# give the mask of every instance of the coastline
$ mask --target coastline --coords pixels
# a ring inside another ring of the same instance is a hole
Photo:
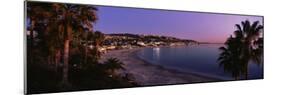
[[[206,82],[217,81],[221,79],[217,79],[205,76],[195,74],[191,73],[181,72],[176,70],[168,69],[158,65],[151,64],[148,62],[140,58],[138,58],[136,54],[139,50],[143,49],[145,48],[132,48],[134,49],[129,49],[113,50],[106,53],[102,55],[101,60],[102,61],[103,61],[108,58],[113,57],[113,58],[117,58],[124,63],[124,68],[127,70],[123,71],[120,71],[120,73],[124,72],[131,73],[134,77],[137,83],[142,86],[157,85],[177,84],[190,83]]]

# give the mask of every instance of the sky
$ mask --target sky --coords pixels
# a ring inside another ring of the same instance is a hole
[[[179,38],[184,39],[190,39],[195,40],[200,42],[221,43],[225,42],[225,41],[235,30],[235,24],[241,24],[241,21],[249,20],[251,22],[258,21],[262,24],[263,18],[258,16],[246,16],[238,15],[216,14],[206,13],[175,11],[160,10],[142,9],[130,8],[112,7],[98,6],[98,21],[94,24],[95,29],[107,34],[114,33],[129,33],[136,34],[157,35],[170,36]]]

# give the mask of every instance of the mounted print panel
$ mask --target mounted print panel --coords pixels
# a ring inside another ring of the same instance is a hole
[[[26,45],[25,82],[25,94],[50,93],[72,91],[107,89],[137,87],[166,85],[198,83],[228,81],[242,80],[263,79],[263,22],[263,16],[197,12],[168,10],[150,9],[135,8],[108,6],[47,2],[26,1],[25,14],[25,41]]]

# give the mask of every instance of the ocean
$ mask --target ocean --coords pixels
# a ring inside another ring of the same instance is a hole
[[[141,59],[146,61],[151,64],[158,65],[168,69],[171,69],[179,71],[188,73],[192,73],[201,75],[220,79],[225,80],[232,80],[234,79],[231,74],[230,72],[225,72],[223,67],[222,66],[220,67],[218,62],[217,60],[219,56],[220,52],[218,48],[224,45],[222,44],[202,44],[198,45],[185,46],[177,47],[165,47],[149,48],[145,48],[137,52],[137,56]],[[251,61],[248,65],[248,79],[259,79],[263,78],[263,64],[259,65]]]

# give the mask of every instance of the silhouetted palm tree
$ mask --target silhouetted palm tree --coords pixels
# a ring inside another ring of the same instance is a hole
[[[34,41],[35,43],[35,31],[37,31],[37,32],[42,30],[42,26],[44,22],[45,24],[44,20],[46,20],[46,18],[50,17],[50,12],[44,11],[45,10],[49,8],[50,8],[50,7],[46,5],[42,5],[38,3],[27,3],[27,19],[29,20],[29,24],[26,25],[29,27],[27,27],[29,31],[29,35],[27,35],[28,43],[27,45],[29,49],[28,50],[27,55],[28,53],[28,63],[33,63],[33,61],[34,61],[36,56],[32,56],[35,55],[33,51],[33,50],[35,46]]]
[[[97,30],[94,34],[95,38],[95,46],[100,46],[103,41],[105,38],[104,34],[102,32],[98,31]]]
[[[29,61],[33,61],[39,64],[28,64],[28,77],[29,79],[28,86],[35,88],[30,90],[38,89],[45,90],[41,88],[50,88],[55,90],[67,90],[70,83],[73,84],[74,88],[69,88],[73,90],[76,88],[83,87],[83,82],[81,85],[80,82],[82,81],[90,87],[94,87],[95,88],[101,86],[98,84],[107,84],[107,88],[112,87],[112,84],[108,84],[110,82],[114,83],[117,86],[127,84],[125,85],[130,85],[126,79],[121,79],[119,75],[113,78],[108,77],[108,74],[115,75],[115,71],[119,69],[123,69],[122,65],[123,63],[118,60],[113,58],[108,60],[105,64],[94,64],[98,62],[98,58],[100,55],[98,49],[102,44],[105,37],[101,32],[95,31],[93,25],[97,20],[96,13],[97,9],[95,7],[86,5],[77,5],[57,3],[27,2],[27,18],[31,21],[27,25],[30,35],[27,34],[28,47],[27,49],[28,55],[37,55],[32,57],[28,56],[28,63],[33,63]],[[46,63],[54,64],[62,63],[60,68],[58,70],[63,73],[57,73],[52,69],[52,65],[41,64]],[[84,54],[85,49],[89,43],[95,47]],[[87,64],[83,64],[83,58],[87,58]],[[86,47],[84,43],[82,43],[86,41]],[[75,77],[77,76],[84,76],[82,77]],[[29,52],[35,52],[32,54]]]
[[[86,30],[93,31],[93,23],[97,20],[97,16],[96,13],[97,9],[95,7],[86,5],[81,6],[81,5],[66,4],[58,3],[46,3],[34,2],[32,3],[28,3],[28,18],[29,16],[31,22],[30,26],[31,42],[31,47],[33,44],[33,33],[34,28],[37,23],[37,22],[44,23],[40,25],[41,30],[37,31],[42,37],[41,36],[41,41],[45,43],[42,43],[48,47],[49,54],[54,55],[58,55],[60,51],[61,53],[62,51],[63,63],[64,63],[63,68],[63,76],[62,80],[63,83],[67,83],[68,75],[68,64],[69,58],[70,44],[72,40],[74,31],[75,32],[82,32]],[[52,40],[52,35],[56,37],[60,37],[57,39],[60,40],[60,41],[49,41],[48,39]],[[61,40],[62,42],[62,49],[60,46],[60,42]],[[53,59],[51,55],[50,58],[51,59]],[[55,46],[54,45],[58,44],[59,45]],[[37,27],[39,27],[38,24]]]
[[[63,83],[67,83],[68,79],[68,69],[69,51],[70,47],[69,47],[73,32],[80,32],[77,30],[81,29],[81,26],[86,29],[91,30],[93,30],[93,25],[92,25],[97,19],[95,11],[97,10],[96,8],[91,6],[87,6],[83,5],[83,6],[67,4],[61,4],[55,3],[52,5],[54,9],[59,15],[60,19],[57,19],[60,21],[61,31],[64,31],[64,46],[63,53],[64,51],[63,60],[64,64],[63,69]]]
[[[238,24],[235,25],[237,29],[234,33],[234,37],[230,36],[225,43],[225,47],[221,47],[219,48],[221,52],[220,56],[218,59],[220,66],[224,67],[225,72],[230,72],[235,79],[239,78],[243,74],[245,79],[248,79],[248,64],[251,60],[254,61],[259,64],[262,62],[263,44],[263,39],[261,36],[262,31],[263,27],[262,25],[259,25],[259,21],[255,21],[252,25],[248,20],[241,22],[242,27]]]
[[[225,44],[227,46],[223,47],[220,47],[219,50],[221,51],[220,55],[218,59],[219,63],[219,66],[223,67],[225,72],[230,72],[233,78],[238,79],[243,72],[243,70],[241,69],[243,65],[242,64],[239,60],[241,48],[241,47],[240,43],[241,44],[238,39],[234,38],[232,36],[228,38]]]
[[[94,38],[95,38],[93,42],[94,46],[95,46],[96,54],[95,56],[97,56],[97,58],[100,58],[101,55],[100,48],[105,39],[105,35],[101,32],[100,31],[96,31],[95,33],[94,31]]]
[[[123,69],[124,69],[123,65],[124,65],[121,61],[116,58],[110,58],[108,59],[104,62],[104,66],[105,68],[108,72],[109,73],[114,76],[115,75],[117,74],[115,74],[116,70]]]

